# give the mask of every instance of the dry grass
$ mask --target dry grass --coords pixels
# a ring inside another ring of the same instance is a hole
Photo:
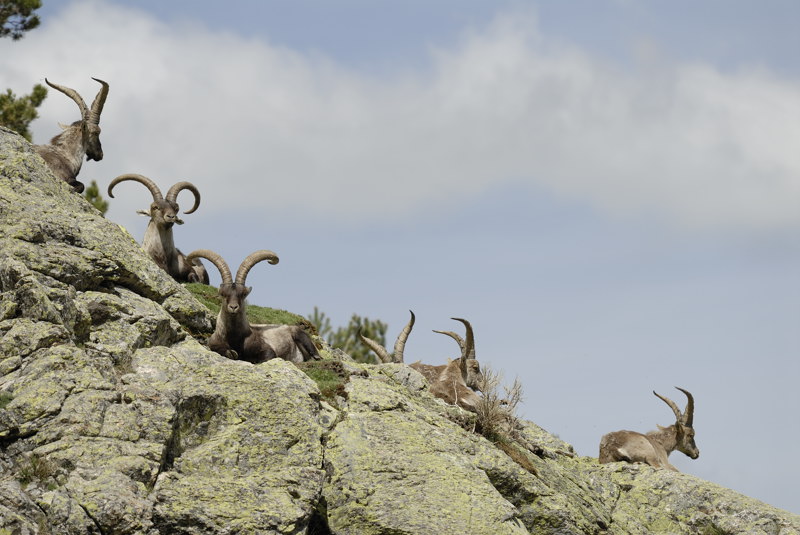
[[[476,428],[480,433],[488,438],[497,435],[512,435],[518,424],[516,413],[516,409],[522,398],[522,386],[517,377],[510,387],[502,385],[503,376],[489,367],[485,367],[483,371],[483,394],[477,408]],[[500,395],[501,385],[504,395]]]
[[[476,430],[485,437],[496,445],[512,459],[525,469],[536,476],[536,469],[526,453],[526,448],[517,442],[517,430],[520,424],[516,414],[517,405],[522,401],[523,392],[521,382],[516,378],[510,387],[502,384],[503,380],[502,374],[493,370],[489,367],[485,367],[483,371],[484,380],[482,397],[477,406],[476,417]]]

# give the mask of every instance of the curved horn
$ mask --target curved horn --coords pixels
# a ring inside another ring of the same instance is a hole
[[[268,260],[270,264],[274,265],[278,263],[279,259],[277,255],[273,252],[268,250],[260,250],[250,254],[250,255],[243,260],[236,274],[235,283],[244,285],[246,280],[247,275],[252,267],[259,262],[264,260]]]
[[[233,284],[230,268],[223,258],[218,253],[205,249],[200,249],[192,252],[186,256],[186,262],[190,264],[196,258],[205,258],[215,265],[219,271],[221,276],[222,282],[221,284],[226,284],[230,285]]]
[[[682,423],[683,418],[681,412],[673,401],[665,397],[660,395],[653,391],[654,395],[655,395],[667,404],[672,410],[676,418],[676,422]]]
[[[154,200],[164,200],[161,192],[157,185],[151,179],[139,174],[123,174],[112,180],[108,187],[107,192],[110,198],[114,198],[112,190],[118,183],[129,180],[141,183],[150,190]]]
[[[694,404],[694,400],[692,394],[686,390],[679,387],[674,387],[686,395],[688,400],[687,403],[686,408],[683,414],[683,418],[682,423],[688,427],[692,427],[693,421]]]
[[[200,203],[200,194],[196,187],[191,183],[187,181],[182,181],[173,185],[166,193],[165,199],[171,202],[175,202],[179,193],[183,190],[190,190],[194,195],[194,204],[191,209],[184,211],[185,214],[189,214],[195,211],[198,207]]]
[[[70,88],[49,82],[45,77],[45,82],[51,87],[61,92],[72,99],[75,103],[79,106],[83,120],[87,120],[89,116],[89,111],[85,103],[80,95],[74,90]]]
[[[403,328],[398,336],[394,346],[394,351],[392,357],[392,361],[396,363],[404,363],[403,356],[404,348],[408,337],[412,329],[415,322],[415,316],[413,311],[409,310],[411,317],[407,325]]]
[[[105,81],[95,78],[91,78],[101,84],[102,86],[98,92],[94,100],[89,113],[88,121],[95,125],[99,125],[100,116],[108,94],[109,86]]]
[[[434,330],[432,331],[441,334],[446,335],[454,339],[459,345],[460,349],[463,355],[464,347],[464,339],[458,334],[451,331],[446,331]]]
[[[450,318],[464,324],[466,328],[466,339],[462,348],[462,359],[475,359],[476,357],[473,330],[471,324],[467,320],[460,318]]]
[[[386,349],[375,341],[364,336],[359,332],[359,336],[363,343],[373,351],[376,353],[382,363],[390,363],[392,359],[389,355]]]

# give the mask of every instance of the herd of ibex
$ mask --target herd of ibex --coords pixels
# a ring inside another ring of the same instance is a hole
[[[172,226],[184,223],[179,217],[178,193],[186,189],[194,195],[193,207],[184,213],[193,213],[200,205],[200,193],[191,182],[179,182],[170,187],[165,197],[153,180],[138,174],[123,174],[112,180],[106,191],[111,198],[114,186],[124,181],[136,181],[147,187],[153,199],[149,209],[137,212],[150,218],[142,246],[155,263],[179,282],[209,282],[208,274],[199,259],[207,259],[219,270],[222,281],[218,290],[222,303],[215,329],[208,342],[210,349],[228,358],[244,360],[256,364],[278,357],[296,363],[321,358],[311,337],[300,326],[250,324],[245,315],[247,294],[253,289],[245,286],[247,274],[254,265],[265,260],[272,264],[278,264],[278,256],[271,251],[261,250],[250,254],[241,264],[234,279],[227,263],[215,252],[203,248],[185,256],[174,244]],[[676,423],[645,434],[625,430],[608,433],[601,438],[598,462],[645,463],[657,468],[676,470],[668,461],[668,456],[676,449],[695,460],[700,454],[694,440],[693,418],[694,402],[692,393],[677,387],[688,399],[686,408],[682,413],[673,401],[656,393],[672,410],[676,418]],[[75,90],[45,80],[48,85],[71,98],[80,107],[81,119],[66,127],[46,145],[35,145],[34,150],[42,157],[56,177],[66,182],[79,194],[85,187],[77,179],[83,159],[99,161],[103,158],[99,122],[109,88],[107,82],[94,78],[102,86],[89,109]],[[473,328],[466,319],[451,318],[462,323],[466,330],[464,338],[451,331],[434,331],[451,337],[459,344],[460,356],[438,366],[416,362],[409,365],[426,379],[431,394],[451,404],[476,413],[484,380],[476,355]],[[360,335],[362,342],[373,350],[382,363],[404,363],[404,347],[416,319],[412,311],[411,318],[398,336],[392,353],[375,341]]]

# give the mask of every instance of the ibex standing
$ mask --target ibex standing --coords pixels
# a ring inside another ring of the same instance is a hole
[[[657,468],[665,468],[675,471],[679,471],[668,462],[668,457],[672,451],[677,450],[694,459],[698,458],[699,452],[694,440],[695,432],[692,426],[693,420],[694,402],[692,394],[686,390],[676,387],[688,397],[687,405],[683,414],[673,401],[654,392],[653,393],[667,404],[675,414],[676,423],[667,427],[661,427],[656,431],[652,431],[645,434],[624,430],[608,433],[601,438],[599,449],[599,462],[602,464],[619,461],[646,463]]]
[[[49,145],[34,145],[34,149],[46,162],[55,176],[71,185],[76,192],[81,193],[84,188],[84,184],[76,180],[85,154],[87,160],[99,161],[103,159],[103,152],[99,137],[100,133],[99,120],[108,93],[109,85],[100,79],[92,78],[102,85],[93,102],[92,107],[88,109],[82,98],[75,90],[45,81],[51,87],[63,93],[72,99],[78,106],[81,112],[81,120],[73,122],[70,126],[60,125],[64,131],[52,138]]]
[[[447,403],[457,405],[466,410],[474,412],[481,397],[474,391],[480,391],[483,379],[478,362],[475,358],[474,345],[474,337],[471,325],[468,321],[460,318],[451,318],[462,323],[466,326],[466,340],[451,332],[434,331],[453,337],[458,343],[461,348],[461,357],[442,365],[432,365],[416,362],[408,365],[424,376],[429,384],[431,394],[442,399]],[[361,341],[375,352],[383,363],[403,363],[403,353],[406,341],[414,325],[415,317],[411,311],[411,319],[399,334],[394,347],[394,352],[390,355],[385,348],[375,341],[360,335]]]

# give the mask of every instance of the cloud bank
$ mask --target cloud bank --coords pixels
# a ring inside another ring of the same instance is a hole
[[[193,180],[205,195],[203,212],[222,214],[234,207],[271,216],[358,223],[402,218],[447,202],[469,199],[510,183],[547,189],[615,215],[656,217],[676,226],[695,228],[779,229],[800,227],[800,153],[794,145],[800,137],[800,85],[760,70],[723,73],[708,65],[642,65],[628,69],[604,63],[583,50],[547,41],[531,15],[501,14],[488,27],[466,30],[456,46],[432,51],[425,72],[402,72],[390,77],[356,72],[319,53],[312,55],[196,25],[168,25],[140,12],[106,2],[77,1],[19,42],[4,42],[0,62],[4,84],[22,94],[45,78],[76,88],[88,101],[97,89],[90,75],[108,80],[112,89],[101,121],[106,160],[86,163],[80,177],[105,184],[119,173],[140,172],[167,186],[177,180]],[[52,91],[32,131],[40,144],[57,132],[56,123],[78,119],[74,103]],[[120,195],[112,210],[127,214],[146,205],[145,192]],[[92,31],[75,31],[92,21]]]

